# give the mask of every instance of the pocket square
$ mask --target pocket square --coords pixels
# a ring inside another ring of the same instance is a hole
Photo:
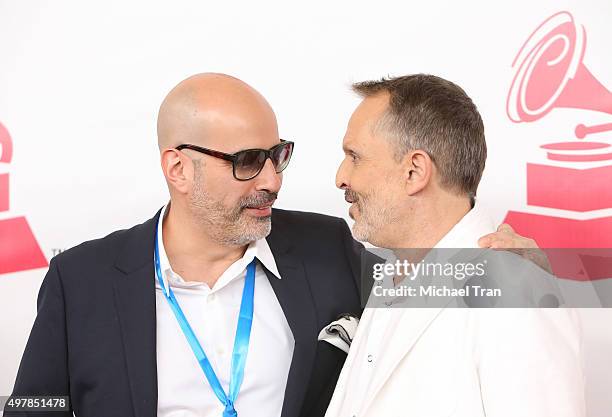
[[[323,328],[318,335],[318,341],[324,341],[342,350],[348,354],[349,349],[356,332],[359,321],[360,320],[356,317],[346,314],[339,317],[339,318]]]

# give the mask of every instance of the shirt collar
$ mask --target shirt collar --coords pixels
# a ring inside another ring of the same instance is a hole
[[[434,247],[437,248],[478,248],[478,239],[482,236],[495,231],[495,224],[483,208],[476,200],[474,206]]]
[[[232,277],[245,270],[248,264],[256,257],[262,265],[277,278],[281,279],[273,254],[266,239],[264,238],[250,243],[247,248],[243,257],[234,263],[224,272],[215,286],[215,288],[222,287],[230,281]],[[202,285],[198,282],[186,282],[177,274],[172,269],[166,253],[163,241],[163,221],[167,214],[170,203],[164,206],[159,217],[157,229],[157,241],[159,253],[160,268],[162,272],[162,279],[166,295],[169,295],[168,290],[169,286],[168,277],[172,276],[183,283],[187,286]]]

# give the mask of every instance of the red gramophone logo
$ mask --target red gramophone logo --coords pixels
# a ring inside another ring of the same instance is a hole
[[[544,248],[612,248],[612,216],[609,211],[612,207],[612,146],[604,141],[611,139],[605,132],[612,131],[612,123],[588,126],[579,122],[584,110],[612,114],[612,93],[595,78],[583,63],[586,47],[586,32],[583,26],[578,24],[570,13],[564,11],[550,17],[540,24],[523,45],[513,63],[515,74],[507,99],[507,115],[514,122],[535,123],[556,108],[581,109],[570,114],[577,122],[574,132],[567,132],[568,140],[545,144],[540,147],[547,157],[544,163],[527,162],[527,208],[523,211],[509,211],[505,220],[520,233],[532,237]],[[565,259],[557,252],[556,259],[550,259],[556,272],[563,271],[560,276],[580,280],[610,278],[589,272],[592,268],[584,264],[584,257],[579,255],[580,261]]]
[[[0,274],[27,270],[49,266],[42,252],[24,216],[10,218],[0,219]],[[7,129],[0,122],[0,166],[6,166],[11,162],[13,149],[11,138]],[[9,175],[7,171],[6,173],[0,173],[0,213],[9,212]]]

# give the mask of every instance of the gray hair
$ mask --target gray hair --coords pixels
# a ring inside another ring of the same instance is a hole
[[[389,107],[385,114],[379,121],[375,129],[388,133],[395,148],[395,159],[399,162],[409,151],[419,149],[427,152],[440,173],[440,186],[474,197],[485,166],[487,152],[484,131],[483,121],[475,105],[462,88],[451,82],[436,76],[424,74],[415,74],[392,78],[384,78],[378,81],[367,81],[353,84],[352,89],[364,98],[384,91],[390,94]]]

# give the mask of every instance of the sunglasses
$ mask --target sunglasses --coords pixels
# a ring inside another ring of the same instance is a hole
[[[294,142],[281,140],[281,143],[269,149],[250,149],[242,150],[233,154],[229,154],[205,148],[190,144],[181,144],[174,149],[178,150],[189,149],[211,156],[228,161],[232,161],[233,175],[236,180],[245,181],[255,178],[262,170],[265,165],[266,160],[270,158],[277,174],[282,172],[288,165],[293,152]]]

